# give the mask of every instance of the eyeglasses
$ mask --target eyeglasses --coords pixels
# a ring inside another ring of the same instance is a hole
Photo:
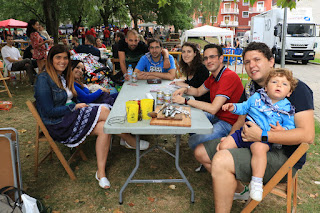
[[[206,61],[210,58],[211,59],[213,59],[219,55],[211,55],[203,57],[203,60]]]

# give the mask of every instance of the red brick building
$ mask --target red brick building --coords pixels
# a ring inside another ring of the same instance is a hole
[[[244,0],[221,0],[221,2],[218,15],[216,16],[208,17],[209,22],[205,23],[216,27],[227,28],[234,31],[234,36],[242,36],[246,31],[250,30],[251,17],[266,11],[270,10],[272,7],[272,0],[257,0],[252,7],[249,2],[244,2]],[[204,25],[202,16],[196,17],[194,15],[194,26],[197,27]]]

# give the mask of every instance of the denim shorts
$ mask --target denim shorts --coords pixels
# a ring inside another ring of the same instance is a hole
[[[227,136],[231,130],[232,126],[232,125],[225,121],[221,120],[214,115],[213,115],[209,113],[205,112],[206,115],[209,120],[213,126],[213,129],[211,134],[192,134],[189,139],[189,146],[193,151],[196,147],[196,146],[207,141]]]

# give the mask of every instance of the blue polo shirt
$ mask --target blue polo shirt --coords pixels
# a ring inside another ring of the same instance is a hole
[[[168,71],[172,69],[176,69],[174,59],[172,55],[169,55],[170,64],[170,68],[166,69],[163,68],[163,64],[164,62],[162,54],[161,57],[159,61],[158,62],[154,62],[150,54],[151,53],[148,53],[141,57],[136,67],[134,67],[140,71],[151,72],[155,72],[168,73]],[[149,54],[149,58],[148,56],[147,54]]]

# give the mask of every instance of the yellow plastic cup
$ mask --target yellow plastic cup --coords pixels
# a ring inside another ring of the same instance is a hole
[[[126,113],[128,113],[129,106],[132,105],[138,105],[137,101],[126,101]]]
[[[153,111],[153,105],[154,99],[142,99],[140,104],[141,104],[142,119],[147,120],[151,119],[152,118],[148,116],[148,113]]]
[[[138,120],[139,107],[137,103],[135,104],[129,104],[127,108],[127,121],[130,123],[136,123]]]

